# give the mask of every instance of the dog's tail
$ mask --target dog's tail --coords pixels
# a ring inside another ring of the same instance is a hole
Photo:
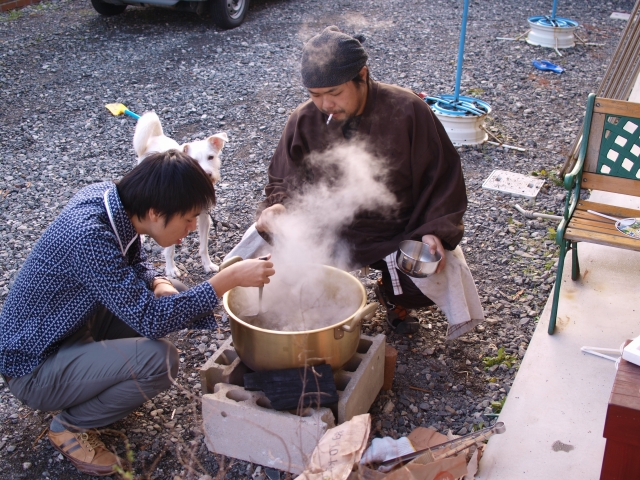
[[[140,162],[147,149],[150,137],[160,136],[164,135],[160,120],[155,112],[145,112],[139,119],[136,125],[133,141],[133,147]]]

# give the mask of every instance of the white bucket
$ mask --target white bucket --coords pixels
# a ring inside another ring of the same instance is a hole
[[[444,127],[450,139],[454,146],[482,144],[488,140],[488,133],[482,128],[486,115],[491,111],[490,108],[487,114],[481,115],[449,115],[438,112],[434,112]]]
[[[541,25],[538,21],[546,17],[530,17],[528,21],[530,29],[526,39],[529,44],[551,48],[556,48],[561,49],[575,47],[575,39],[574,32],[578,25],[575,21],[558,17],[557,20],[562,22],[563,26]]]

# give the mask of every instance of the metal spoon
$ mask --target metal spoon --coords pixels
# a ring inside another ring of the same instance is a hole
[[[624,227],[628,227],[634,224],[637,220],[636,218],[629,218],[621,219],[617,218],[601,213],[590,210],[587,210],[587,212],[593,214],[612,220],[616,221],[617,226]]]
[[[264,285],[263,285],[259,287],[259,306],[258,313],[256,316],[260,315],[263,311],[262,306],[262,302]],[[271,257],[268,255],[260,257],[259,256],[258,260],[266,261]]]

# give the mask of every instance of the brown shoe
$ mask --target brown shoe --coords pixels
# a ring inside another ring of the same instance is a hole
[[[48,437],[53,447],[63,454],[80,472],[95,476],[106,476],[114,474],[114,468],[118,463],[119,458],[105,447],[104,443],[100,440],[96,431],[92,430],[85,432],[72,432],[67,430],[57,433],[49,430]]]

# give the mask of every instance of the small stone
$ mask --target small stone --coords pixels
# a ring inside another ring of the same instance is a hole
[[[271,468],[265,467],[265,473],[268,480],[280,480],[280,472],[277,470]]]
[[[408,367],[406,366],[408,365],[400,364],[397,368],[397,372],[398,374],[402,374],[406,373]]]
[[[393,411],[395,405],[394,404],[391,400],[389,400],[383,409],[383,413],[389,413]]]
[[[435,351],[436,350],[432,347],[427,347],[429,348],[425,348],[422,353],[423,355],[428,356],[433,355],[433,354]]]
[[[27,469],[31,468],[32,464],[31,462],[24,462],[22,465],[23,470],[29,470]]]
[[[11,453],[11,452],[15,451],[17,447],[14,445],[9,445],[7,448],[7,452]]]
[[[466,427],[462,427],[457,433],[457,435],[465,435],[469,432],[468,431]]]

